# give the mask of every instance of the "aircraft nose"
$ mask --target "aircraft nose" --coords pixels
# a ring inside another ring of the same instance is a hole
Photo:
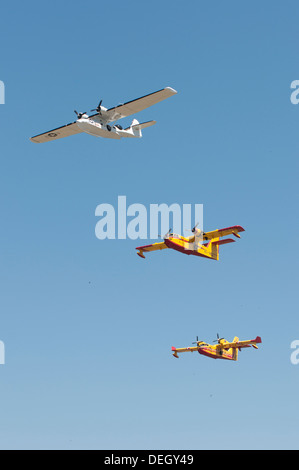
[[[169,247],[171,246],[171,240],[170,242],[169,238],[165,238],[164,241],[164,242],[168,248]]]

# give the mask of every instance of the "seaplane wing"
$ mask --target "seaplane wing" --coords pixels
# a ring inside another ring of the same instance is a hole
[[[195,347],[178,348],[172,347],[172,353],[174,357],[178,358],[178,353],[188,352],[192,352],[200,350],[198,346],[193,346]]]
[[[63,126],[55,129],[35,136],[30,139],[33,142],[38,143],[42,143],[47,142],[74,135],[82,132],[82,131],[75,122]]]
[[[238,348],[239,349],[247,347],[251,347],[251,346],[257,349],[259,348],[255,345],[262,342],[261,337],[257,336],[255,339],[242,341],[235,341],[230,343],[228,342],[221,345],[222,349]]]
[[[239,232],[241,232],[245,231],[243,227],[237,225],[235,226],[229,227],[209,232],[205,232],[202,234],[203,238],[203,240],[211,240],[215,238],[220,238],[231,234],[239,238],[240,238]]]
[[[145,258],[145,257],[143,254],[143,252],[149,252],[153,251],[162,250],[168,248],[164,242],[158,242],[160,243],[156,243],[149,245],[142,246],[140,247],[136,247],[136,250],[138,250],[138,253],[137,253],[140,257]]]
[[[105,120],[105,122],[112,122],[139,112],[149,107],[158,103],[163,100],[172,96],[178,92],[170,87],[167,87],[158,91],[144,96],[139,98],[114,107],[106,110],[102,109],[101,114],[96,114],[90,117],[96,120],[98,118]]]

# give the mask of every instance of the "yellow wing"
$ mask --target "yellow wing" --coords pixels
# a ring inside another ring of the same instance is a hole
[[[178,348],[172,347],[172,352],[174,357],[178,358],[178,353],[189,352],[191,352],[198,351],[199,347],[197,346],[193,346],[195,347]]]
[[[245,231],[243,227],[237,225],[235,226],[229,227],[209,232],[204,232],[203,235],[203,240],[211,240],[215,238],[223,237],[232,234],[239,238],[240,238],[239,232]]]
[[[255,339],[242,341],[236,341],[229,343],[224,343],[222,346],[223,349],[238,348],[238,349],[241,348],[249,347],[251,346],[257,349],[259,348],[255,345],[258,343],[258,344],[262,342],[261,337],[257,336]]]
[[[140,257],[145,258],[145,257],[143,254],[143,252],[149,252],[153,251],[162,250],[168,248],[164,242],[160,242],[158,243],[154,243],[154,244],[137,247],[136,250],[138,250],[138,253],[137,253]]]

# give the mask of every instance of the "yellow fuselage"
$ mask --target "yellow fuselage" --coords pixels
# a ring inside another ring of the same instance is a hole
[[[193,255],[212,259],[217,260],[219,259],[219,249],[217,245],[211,243],[199,244],[195,244],[195,236],[187,238],[180,236],[169,236],[169,238],[165,239],[165,243],[167,247],[188,255]],[[213,239],[214,242],[220,239]]]
[[[217,347],[219,346],[213,345],[208,345],[206,346],[200,347],[199,351],[198,349],[199,354],[204,355],[208,357],[216,359],[237,360],[237,358],[232,348],[227,350]]]

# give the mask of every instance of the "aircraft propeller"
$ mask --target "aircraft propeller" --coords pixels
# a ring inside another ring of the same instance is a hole
[[[216,342],[220,343],[221,340],[225,338],[220,338],[218,332],[217,335],[217,339],[212,342]]]
[[[79,120],[80,119],[81,119],[84,114],[86,114],[86,112],[82,113],[78,113],[75,109],[74,111],[77,116]]]
[[[97,111],[100,115],[101,113],[101,109],[102,99],[99,103],[99,106],[98,104],[97,108],[90,110],[93,111]]]
[[[168,235],[172,232],[172,228],[170,228],[166,234],[165,234],[163,238],[166,239],[164,238],[168,237]]]
[[[199,224],[198,222],[191,230],[189,229],[184,229],[188,232],[196,233],[194,232],[196,232],[196,229]]]
[[[163,239],[167,238],[170,233],[172,232],[172,228],[170,228],[166,234],[162,237],[160,236],[162,235],[158,235],[160,239],[161,238],[163,238]]]
[[[192,344],[197,344],[199,340],[197,335],[196,337],[196,342],[192,342]]]

